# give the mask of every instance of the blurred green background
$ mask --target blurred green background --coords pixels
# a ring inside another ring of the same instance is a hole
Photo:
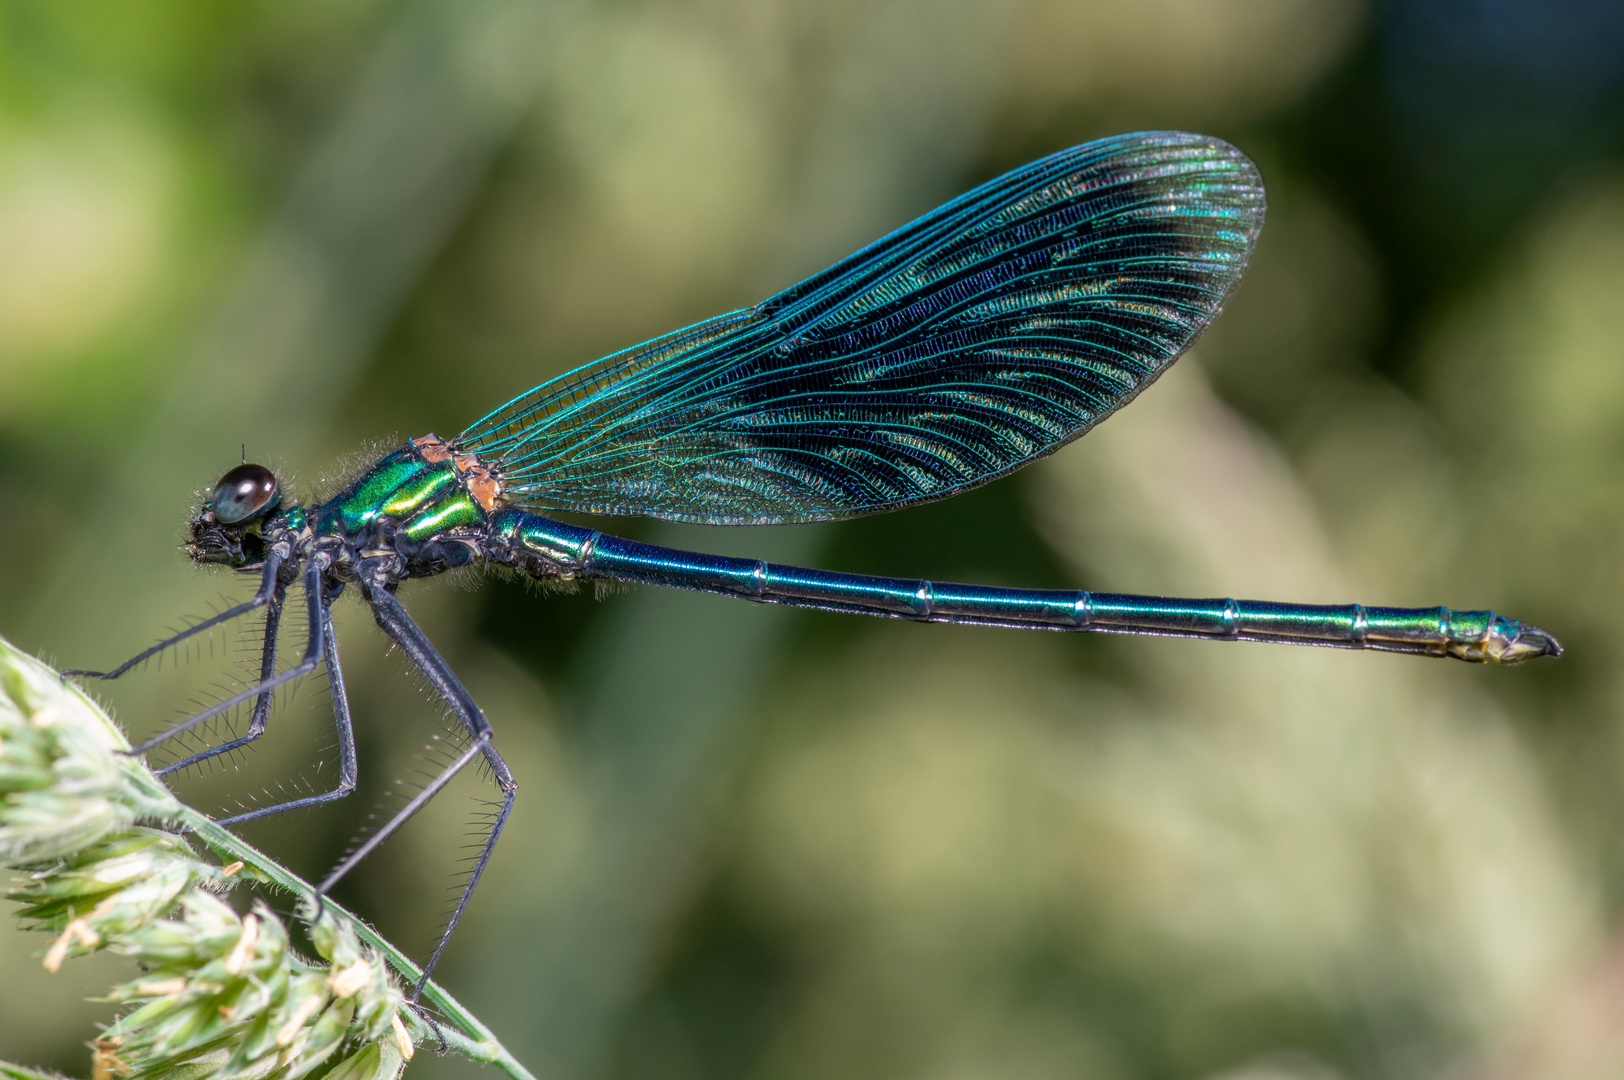
[[[951,502],[838,526],[738,531],[606,522],[639,538],[835,568],[1004,584],[1319,601],[1495,608],[1556,632],[1568,655],[1514,671],[1357,653],[896,624],[648,590],[549,596],[502,579],[409,585],[402,595],[482,702],[522,783],[516,816],[439,974],[545,1080],[1592,1078],[1624,1074],[1624,544],[1624,7],[1606,0],[793,0],[0,0],[0,634],[65,666],[109,665],[249,584],[191,568],[177,551],[191,500],[246,451],[311,496],[381,441],[459,429],[514,393],[595,356],[774,292],[977,182],[1060,147],[1119,131],[1174,126],[1229,138],[1261,165],[1270,217],[1243,289],[1211,334],[1131,410],[1041,465]],[[356,603],[338,615],[362,752],[359,796],[245,831],[309,876],[330,867],[444,718]],[[490,789],[472,781],[443,798],[345,883],[338,895],[419,958],[431,948],[465,836]],[[113,957],[42,971],[40,938],[0,928],[0,1056],[83,1075]],[[181,784],[206,809],[332,783],[331,713],[319,684],[286,696],[258,747]],[[242,641],[225,637],[106,690],[132,731],[155,731],[239,670]],[[468,1076],[475,1067],[422,1055],[413,1076]]]

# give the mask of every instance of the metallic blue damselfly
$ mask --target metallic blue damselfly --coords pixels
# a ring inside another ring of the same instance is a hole
[[[265,731],[274,688],[328,666],[341,751],[341,780],[335,789],[238,814],[234,822],[343,797],[356,783],[354,744],[330,608],[345,587],[356,585],[380,626],[424,674],[469,734],[465,750],[318,886],[325,892],[477,757],[489,763],[504,798],[454,912],[423,972],[432,971],[476,887],[513,804],[516,786],[484,714],[396,597],[400,583],[473,563],[508,567],[544,581],[603,578],[712,592],[757,601],[922,621],[1336,646],[1512,663],[1561,651],[1550,634],[1489,612],[1151,597],[1077,591],[1003,588],[837,573],[658,547],[552,519],[549,512],[642,516],[725,526],[846,519],[945,498],[1003,476],[1065,445],[1138,395],[1204,332],[1237,286],[1264,220],[1264,190],[1255,166],[1233,146],[1204,136],[1158,131],[1110,138],[1065,150],[986,183],[777,296],[601,359],[536,387],[449,439],[425,434],[386,454],[330,500],[304,506],[286,500],[275,475],[250,463],[226,473],[191,521],[190,557],[259,576],[255,596],[95,676],[111,679],[181,641],[256,609],[267,613],[258,681],[134,748],[140,754],[241,704],[255,703],[246,733],[166,766],[174,771],[249,743]],[[303,582],[307,633],[301,661],[277,673],[274,654],[286,592]]]

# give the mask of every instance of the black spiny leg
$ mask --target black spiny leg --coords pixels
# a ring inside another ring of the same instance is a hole
[[[74,669],[63,671],[62,676],[78,676],[107,680],[116,679],[152,657],[200,633],[271,603],[281,597],[278,576],[284,559],[273,551],[265,560],[260,588],[251,599],[196,624],[154,645],[107,672]]]
[[[332,790],[287,801],[219,819],[220,824],[231,824],[303,807],[318,805],[347,796],[354,790],[358,777],[354,737],[332,621],[329,610],[324,612],[324,644],[335,723],[339,739],[340,763],[340,777],[338,785]]]
[[[225,753],[256,740],[264,733],[274,698],[273,691],[265,691],[257,700],[247,733],[231,740],[155,770],[156,775],[163,776]],[[285,591],[279,585],[267,608],[259,678],[262,683],[274,675],[279,625]]]
[[[307,602],[308,634],[305,654],[299,662],[280,674],[262,680],[242,692],[225,699],[139,744],[126,753],[134,755],[145,753],[157,745],[186,731],[227,710],[264,694],[268,691],[309,674],[320,664],[323,658],[323,628],[326,617],[326,606],[323,590],[322,576],[329,562],[324,554],[318,553],[312,556],[304,571],[304,586]]]
[[[362,586],[379,626],[407,655],[437,691],[471,736],[471,745],[351,855],[338,865],[317,887],[318,897],[326,894],[332,886],[443,789],[458,772],[477,756],[483,754],[503,794],[503,803],[451,917],[409,1000],[416,1000],[456,928],[487,865],[513,805],[517,784],[510,770],[491,742],[492,730],[483,713],[445,661],[392,593],[383,587]]]

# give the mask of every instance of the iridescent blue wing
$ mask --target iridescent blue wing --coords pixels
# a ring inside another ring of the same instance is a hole
[[[1263,185],[1253,163],[1224,141],[1161,131],[1110,138],[1063,151],[993,180],[756,307],[727,314],[605,358],[540,385],[473,425],[457,442],[500,468],[510,500],[536,509],[635,515],[718,524],[768,524],[850,517],[943,498],[1012,471],[1075,438],[1141,391],[1202,333],[1237,285],[1264,217]]]

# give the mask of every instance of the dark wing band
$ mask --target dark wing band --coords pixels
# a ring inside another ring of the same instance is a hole
[[[472,426],[457,442],[501,468],[510,500],[536,509],[644,516],[718,524],[790,523],[856,516],[943,498],[1010,472],[1077,437],[1141,391],[1202,333],[1238,283],[1263,220],[1264,190],[1255,166],[1233,146],[1209,137],[1158,131],[1110,138],[1063,151],[993,180],[758,306],[718,317],[595,362],[536,387]]]

